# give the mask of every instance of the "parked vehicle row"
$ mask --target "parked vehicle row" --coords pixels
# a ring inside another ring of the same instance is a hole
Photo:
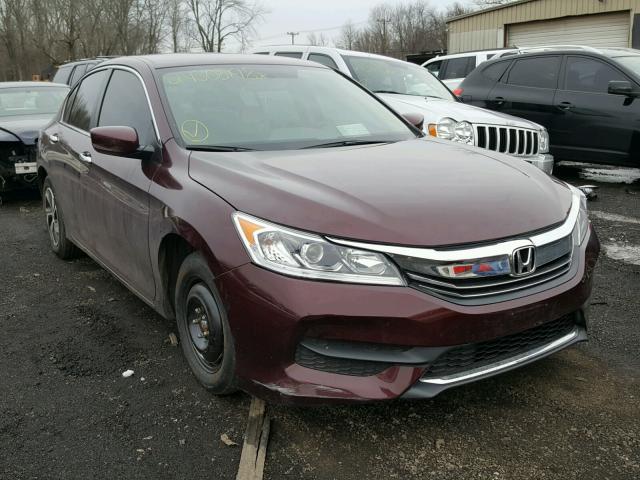
[[[603,49],[568,47],[554,49],[548,48],[486,62],[470,74],[460,86],[458,94],[465,103],[524,118],[542,125],[549,131],[551,153],[557,158],[584,162],[640,166],[640,51],[629,49]]]
[[[79,249],[90,255],[163,316],[177,321],[182,351],[196,377],[210,391],[224,395],[238,388],[278,401],[298,402],[355,401],[432,397],[441,391],[530,363],[587,338],[587,309],[599,243],[588,219],[586,201],[581,192],[530,165],[494,151],[475,148],[464,125],[453,127],[467,140],[456,143],[429,136],[415,126],[423,120],[412,114],[410,123],[389,105],[412,108],[442,103],[445,111],[483,112],[459,103],[425,70],[372,56],[343,54],[348,73],[341,75],[322,65],[281,56],[161,55],[108,60],[85,74],[72,89],[56,117],[41,133],[38,145],[38,169],[51,248],[61,258],[71,258]],[[506,127],[511,117],[494,115]]]
[[[527,161],[548,173],[552,172],[554,161],[553,156],[549,154],[549,137],[545,128],[536,123],[520,118],[466,105],[453,95],[449,89],[422,67],[384,56],[325,47],[305,46],[275,46],[255,49],[254,53],[310,60],[330,67],[356,80],[374,93],[401,114],[418,112],[425,116],[424,130],[428,135],[507,154]]]
[[[36,150],[37,140],[41,129],[47,125],[58,110],[69,90],[66,86],[40,82],[2,82],[0,86],[0,193],[16,189],[37,187]]]

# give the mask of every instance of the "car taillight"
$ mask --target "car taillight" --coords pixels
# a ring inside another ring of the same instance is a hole
[[[453,90],[453,94],[459,97],[463,94],[464,90],[461,88],[457,88]]]

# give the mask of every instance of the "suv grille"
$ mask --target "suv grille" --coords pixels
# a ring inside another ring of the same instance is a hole
[[[518,156],[533,156],[538,154],[539,150],[539,133],[534,130],[511,127],[505,127],[490,125],[476,125],[474,127],[476,135],[476,146],[498,152]]]
[[[573,243],[572,236],[568,236],[554,242],[536,248],[535,272],[525,277],[513,277],[509,275],[463,279],[446,278],[424,273],[419,273],[403,268],[404,272],[409,280],[409,285],[424,292],[454,299],[466,299],[488,297],[522,290],[551,281],[569,272],[571,267]],[[401,267],[415,265],[416,259],[410,259],[410,262],[405,262],[402,258],[394,257]]]
[[[440,378],[465,372],[488,365],[497,363],[527,352],[550,343],[559,338],[570,333],[575,327],[575,315],[572,314],[519,333],[489,341],[459,346],[449,350],[435,360],[423,376],[422,379]]]

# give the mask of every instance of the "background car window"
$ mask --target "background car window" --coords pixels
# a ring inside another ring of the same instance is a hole
[[[277,56],[287,57],[290,58],[301,59],[303,54],[301,53],[303,52],[278,52],[274,54]]]
[[[557,56],[544,56],[517,60],[509,73],[508,84],[515,85],[542,88],[556,88],[560,65],[561,57]]]
[[[0,89],[0,117],[52,114],[56,113],[67,94],[69,88],[61,85],[57,88],[47,87],[31,87],[25,88],[17,87]]]
[[[449,59],[443,76],[439,77],[444,80],[450,79],[463,78],[467,76],[475,67],[475,56],[471,56],[467,57],[464,57]]]
[[[71,78],[69,82],[69,85],[75,85],[75,84],[82,76],[86,71],[86,64],[80,64],[75,67],[71,76]]]
[[[313,61],[334,69],[338,69],[337,65],[331,57],[327,55],[314,53],[310,53],[308,57],[308,61]]]
[[[144,89],[139,79],[131,73],[123,70],[114,70],[107,86],[98,122],[98,126],[126,126],[134,128],[138,134],[140,145],[145,146],[156,144],[156,140],[151,113],[149,108]]]
[[[75,95],[74,101],[66,121],[71,125],[87,132],[96,125],[96,113],[98,104],[101,98],[105,82],[108,76],[108,71],[102,70],[86,77],[79,86]]]
[[[608,93],[608,85],[610,81],[626,81],[630,80],[621,73],[607,64],[601,61],[584,57],[568,57],[566,68],[566,90],[573,91],[600,93]]]
[[[504,74],[511,62],[509,61],[503,61],[492,64],[486,67],[482,70],[482,74],[486,77],[494,81],[499,80]]]
[[[438,61],[427,65],[426,68],[430,73],[439,78],[439,74],[442,66],[443,61]]]
[[[67,84],[71,73],[71,68],[72,67],[69,66],[65,67],[60,67],[57,71],[53,78],[53,83],[58,83]]]

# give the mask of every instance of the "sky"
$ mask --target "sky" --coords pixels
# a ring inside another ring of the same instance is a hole
[[[285,34],[289,31],[300,32],[295,41],[301,43],[307,43],[307,35],[313,31],[318,35],[322,33],[329,38],[339,37],[341,26],[350,19],[354,24],[360,24],[366,23],[370,8],[379,3],[393,4],[400,3],[404,0],[261,0],[263,4],[269,12],[256,27],[256,35],[252,42],[252,46],[286,44],[291,42],[291,38]],[[431,5],[444,9],[456,0],[431,0]],[[459,0],[461,4],[472,5],[472,0]],[[229,51],[238,46],[230,41],[228,45]]]

